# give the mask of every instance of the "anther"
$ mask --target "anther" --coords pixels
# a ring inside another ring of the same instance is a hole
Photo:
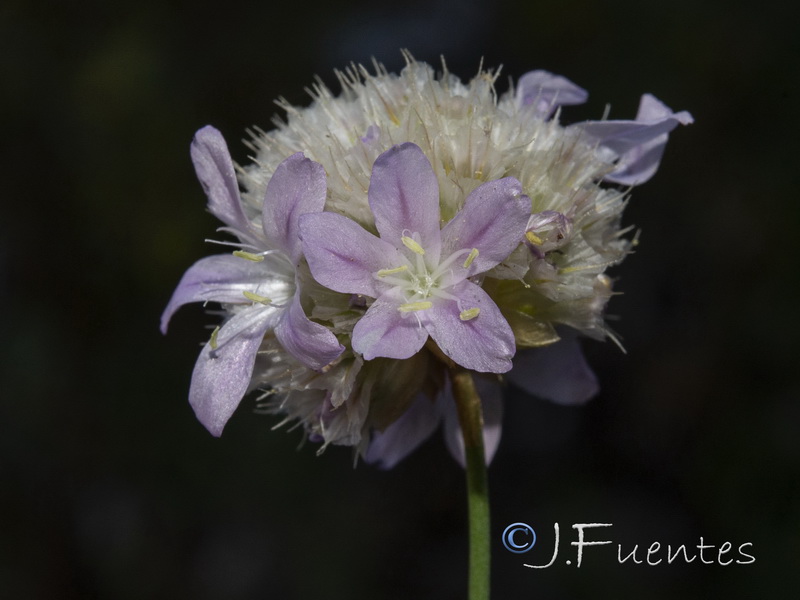
[[[475,307],[475,308],[468,309],[461,311],[459,316],[462,321],[468,321],[478,316],[480,312],[480,308]]]
[[[402,236],[401,240],[404,245],[412,251],[420,255],[424,255],[425,251],[423,247],[413,239],[407,236]]]
[[[255,262],[260,262],[264,260],[264,256],[262,255],[252,253],[244,251],[239,250],[232,252],[234,256]]]
[[[535,245],[542,245],[544,241],[531,231],[527,231],[525,234],[526,239],[531,243]]]
[[[213,331],[210,336],[209,345],[212,350],[216,350],[218,348],[217,337],[220,330],[220,326],[217,326]]]
[[[398,311],[405,313],[410,312],[414,312],[428,309],[432,307],[433,303],[430,301],[421,301],[417,302],[414,302],[402,304],[398,307]]]
[[[269,305],[271,303],[271,299],[248,291],[242,291],[244,297],[254,302],[260,303],[265,305]]]
[[[383,277],[400,272],[407,271],[409,266],[404,265],[402,266],[390,269],[382,269],[377,272],[378,277]]]
[[[469,254],[463,265],[464,268],[467,268],[471,265],[475,258],[477,258],[479,254],[479,252],[477,248],[472,248],[472,249]]]

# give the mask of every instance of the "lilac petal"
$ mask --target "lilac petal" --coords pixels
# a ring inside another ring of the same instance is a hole
[[[321,370],[328,365],[341,354],[344,348],[329,329],[322,325],[309,320],[300,303],[299,294],[295,294],[287,311],[283,313],[282,317],[275,329],[275,335],[282,346],[297,359],[314,370]]]
[[[195,170],[208,198],[208,209],[216,217],[237,231],[243,234],[245,238],[252,239],[254,234],[249,220],[245,214],[241,202],[238,186],[232,161],[225,141],[221,133],[212,126],[206,126],[195,134],[190,151]]]
[[[509,177],[482,184],[469,194],[463,207],[442,230],[442,256],[448,256],[455,251],[477,249],[478,253],[467,270],[463,268],[464,260],[459,260],[453,265],[455,282],[464,277],[485,271],[492,268],[504,260],[522,242],[531,211],[531,200],[523,194],[520,182],[514,178]]]
[[[441,422],[441,412],[430,398],[420,394],[402,416],[389,426],[383,432],[375,431],[365,454],[365,460],[370,463],[377,463],[382,469],[390,469],[421,445],[435,430]]]
[[[394,290],[390,290],[373,303],[362,318],[355,325],[352,335],[352,348],[367,360],[379,357],[402,359],[411,357],[421,349],[428,337],[428,332],[420,324],[414,313],[402,313],[397,309],[404,300]]]
[[[404,248],[400,237],[419,233],[418,241],[427,252],[430,265],[438,263],[440,244],[440,229],[439,192],[438,181],[429,161],[420,148],[412,143],[405,143],[393,147],[379,156],[373,165],[368,195],[370,207],[375,217],[375,224],[382,238],[399,249]]]
[[[212,301],[216,302],[239,303],[246,302],[242,291],[256,291],[257,287],[270,275],[263,264],[250,261],[230,255],[215,255],[199,260],[186,271],[173,294],[161,318],[161,331],[165,334],[172,315],[182,306],[187,303]]]
[[[565,78],[543,70],[536,70],[525,74],[518,81],[516,93],[516,98],[518,106],[534,105],[535,112],[544,120],[548,119],[559,106],[581,104],[587,101],[588,92]]]
[[[511,329],[495,303],[482,288],[468,280],[464,280],[447,291],[459,299],[458,303],[451,300],[437,299],[433,307],[425,311],[425,327],[443,352],[457,363],[466,368],[481,372],[504,373],[512,368],[511,360],[515,352],[515,340]],[[480,311],[477,316],[468,320],[461,320],[460,312],[478,307]]]
[[[526,350],[518,353],[514,360],[514,367],[507,375],[508,380],[532,395],[565,405],[576,405],[585,403],[599,392],[599,387],[597,378],[585,360],[578,341],[574,335],[564,334],[561,340],[548,346]]]
[[[327,187],[324,168],[320,164],[308,159],[300,152],[289,157],[279,164],[267,186],[262,213],[263,231],[270,245],[285,252],[295,264],[302,257],[302,248],[299,233],[299,217],[306,213],[321,212],[325,204]]]
[[[367,295],[374,298],[380,296],[387,286],[376,278],[377,271],[402,266],[408,261],[389,243],[369,233],[352,220],[339,214],[324,212],[303,215],[300,219],[300,229],[304,252],[313,276],[318,282],[334,291]]]
[[[261,309],[254,307],[242,311],[230,319],[219,331],[218,338],[220,346],[215,350],[207,343],[202,350],[194,368],[189,395],[190,402],[198,419],[214,436],[219,437],[225,425],[241,401],[249,386],[257,353],[265,332],[274,324],[273,312],[266,319]]]
[[[652,95],[646,94],[642,96],[636,120],[606,121],[590,121],[574,125],[588,135],[597,139],[600,146],[608,149],[619,158],[615,171],[604,177],[605,180],[625,185],[638,185],[650,179],[657,170],[668,139],[668,133],[680,124],[687,125],[693,123],[692,115],[686,111],[675,113]]]
[[[503,402],[502,397],[502,389],[499,383],[486,380],[480,377],[473,378],[480,397],[484,423],[483,434],[485,461],[488,466],[491,462],[499,445],[502,431]],[[465,451],[463,437],[460,426],[455,401],[452,396],[452,392],[448,389],[442,401],[444,408],[444,433],[446,445],[453,456],[461,466],[465,468]]]

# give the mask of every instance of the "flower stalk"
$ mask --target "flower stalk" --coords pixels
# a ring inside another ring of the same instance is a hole
[[[485,457],[483,435],[483,421],[480,398],[478,394],[470,371],[452,363],[449,368],[457,410],[465,447],[469,532],[469,600],[488,600],[490,595],[490,518],[487,471]]]

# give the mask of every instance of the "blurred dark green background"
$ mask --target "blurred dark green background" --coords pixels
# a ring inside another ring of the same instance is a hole
[[[0,596],[4,598],[453,599],[465,597],[466,545],[463,475],[437,436],[391,473],[352,464],[349,449],[334,448],[318,459],[311,444],[297,451],[300,434],[269,430],[276,420],[252,414],[246,402],[218,441],[195,420],[186,400],[191,370],[210,321],[198,305],[182,310],[165,339],[157,330],[159,315],[184,269],[215,249],[202,241],[216,230],[188,157],[193,131],[210,122],[225,133],[236,160],[246,162],[245,127],[269,127],[278,95],[303,105],[314,74],[335,87],[332,69],[375,56],[393,70],[402,67],[401,47],[434,64],[443,53],[451,70],[466,79],[476,73],[480,58],[515,78],[536,67],[563,74],[591,92],[589,104],[563,111],[565,122],[599,117],[610,102],[612,118],[632,118],[642,92],[652,92],[676,110],[691,110],[697,124],[674,132],[657,178],[635,190],[625,220],[643,230],[639,250],[612,273],[623,292],[609,307],[629,354],[609,343],[584,345],[604,390],[587,408],[561,408],[509,391],[505,436],[491,470],[495,598],[790,598],[800,590],[800,391],[797,356],[799,43],[797,13],[779,3],[523,1],[286,3],[176,2],[55,3],[6,0],[0,10],[0,107],[3,181],[0,226],[1,389],[0,412]],[[609,538],[631,550],[633,544],[753,543],[753,565],[618,565],[613,549],[588,548],[581,569],[564,565],[574,522],[613,522]],[[499,542],[504,526],[525,520],[539,531],[540,545],[527,555],[510,555]],[[551,569],[532,571],[521,565],[549,561],[553,521],[561,523],[563,555]]]

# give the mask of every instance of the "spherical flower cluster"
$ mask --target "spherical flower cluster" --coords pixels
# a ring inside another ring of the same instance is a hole
[[[255,155],[252,165],[235,170],[222,134],[210,126],[197,132],[190,151],[211,212],[237,240],[238,251],[201,259],[185,273],[162,317],[162,332],[176,309],[189,302],[219,302],[226,316],[201,351],[191,380],[190,401],[200,421],[217,437],[245,395],[256,390],[261,409],[284,415],[283,423],[298,422],[312,441],[352,446],[369,461],[391,468],[443,423],[448,447],[463,462],[463,451],[445,364],[453,363],[475,372],[483,399],[485,443],[489,460],[500,438],[500,374],[532,393],[560,403],[581,403],[596,393],[597,381],[580,353],[576,333],[599,339],[610,335],[602,316],[613,287],[604,270],[622,260],[632,245],[619,226],[629,187],[647,181],[657,169],[670,130],[693,121],[687,112],[674,113],[651,95],[643,95],[637,118],[629,121],[591,121],[564,126],[559,123],[560,107],[586,101],[587,93],[568,80],[541,70],[530,72],[499,98],[494,87],[498,72],[481,71],[469,84],[410,58],[400,75],[357,67],[338,74],[344,91],[337,97],[318,82],[309,108],[281,104],[288,116],[269,132],[255,132],[249,144]]]

